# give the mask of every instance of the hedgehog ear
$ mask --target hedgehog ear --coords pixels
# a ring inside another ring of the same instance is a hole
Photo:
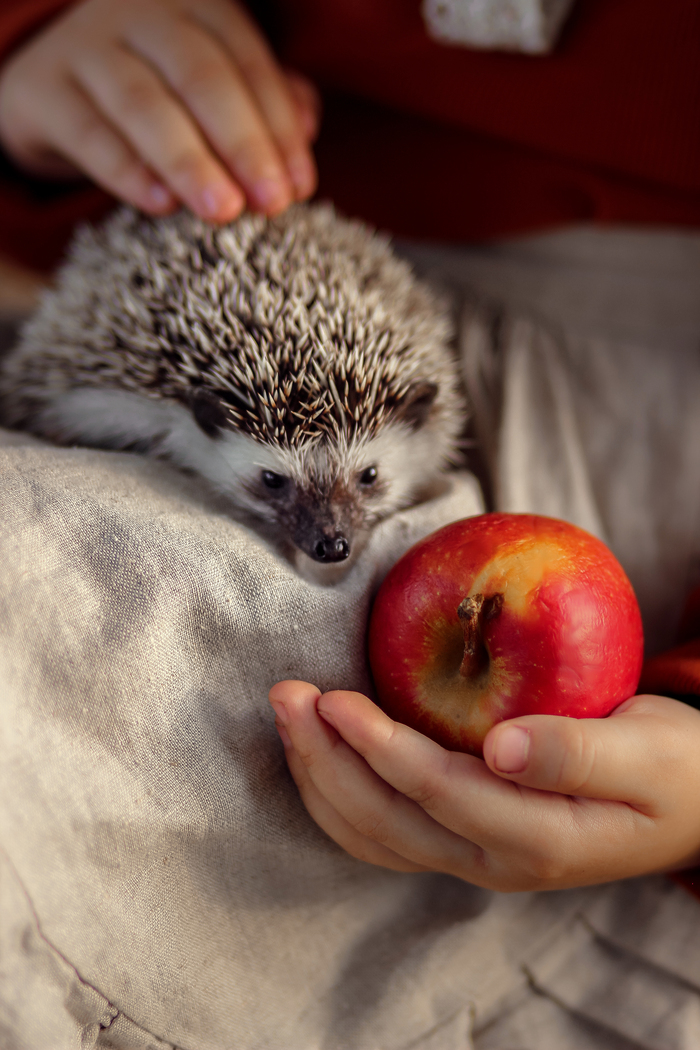
[[[205,434],[213,438],[219,436],[221,429],[230,429],[231,425],[226,411],[225,402],[214,394],[201,388],[194,391],[190,397],[190,407],[195,420]]]
[[[412,429],[416,430],[423,426],[426,422],[439,390],[437,383],[425,381],[415,381],[409,388],[398,409],[398,417],[409,425]]]

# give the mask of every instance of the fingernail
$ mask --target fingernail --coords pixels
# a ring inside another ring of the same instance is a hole
[[[218,213],[221,202],[221,194],[215,188],[211,187],[202,191],[201,196],[202,210],[208,217],[213,217]]]
[[[288,724],[289,720],[288,712],[284,703],[280,701],[270,701],[279,723],[284,726]]]
[[[286,206],[289,201],[289,195],[284,182],[275,178],[265,178],[257,181],[254,185],[252,191],[252,195],[257,205],[264,209]]]
[[[333,728],[337,728],[332,714],[322,709],[317,704],[317,711],[320,716]]]
[[[275,726],[282,741],[285,747],[291,747],[292,743],[288,733],[284,726],[279,724],[276,721]]]
[[[172,204],[172,196],[165,186],[158,184],[151,184],[148,191],[149,198],[153,206],[157,208],[166,208]]]
[[[494,765],[498,771],[508,773],[519,773],[525,769],[528,761],[530,744],[530,732],[520,727],[514,726],[508,726],[497,732],[494,757]]]
[[[205,216],[214,220],[224,212],[233,214],[242,208],[244,202],[242,196],[234,190],[234,188],[226,184],[211,185],[202,191],[200,196],[201,210]]]
[[[288,170],[298,197],[303,198],[311,194],[314,188],[315,182],[315,169],[309,157],[304,154],[298,154],[288,160]]]

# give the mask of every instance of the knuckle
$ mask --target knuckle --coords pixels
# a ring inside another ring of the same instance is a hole
[[[262,48],[255,46],[250,46],[245,54],[238,57],[237,63],[241,74],[246,81],[254,86],[266,85],[275,76],[274,67]]]
[[[561,849],[556,840],[551,836],[551,828],[549,835],[545,832],[530,841],[522,853],[521,860],[522,875],[532,888],[552,886],[559,884],[565,877],[569,869],[569,859],[566,851]]]
[[[434,758],[430,766],[411,788],[402,790],[404,794],[426,811],[434,811],[442,805],[453,781],[452,775],[452,753],[446,752],[439,758]],[[395,726],[394,732],[399,731]]]
[[[310,770],[314,765],[317,757],[315,751],[311,748],[300,747],[298,744],[294,744],[292,755],[296,766],[304,771],[304,775],[306,778],[306,771]]]
[[[405,791],[406,795],[423,809],[427,811],[433,811],[438,808],[440,800],[440,794],[436,787],[428,781],[418,783],[414,788]]]
[[[134,158],[126,148],[116,147],[109,152],[109,160],[106,166],[107,172],[115,182],[133,189],[140,188],[144,180],[144,170],[140,163]]]
[[[238,137],[234,132],[226,150],[227,157],[234,170],[242,173],[248,177],[253,179],[261,177],[280,174],[280,166],[272,151],[270,143],[264,130],[261,127],[258,134],[248,134]]]
[[[211,61],[191,60],[181,74],[178,81],[178,90],[186,95],[209,95],[221,91],[224,85],[222,70],[218,64]]]
[[[140,116],[145,112],[149,112],[157,107],[159,93],[157,87],[145,79],[135,76],[131,76],[122,83],[119,98],[119,106],[123,115],[127,117]]]
[[[105,171],[105,178],[115,187],[128,197],[137,194],[143,190],[144,176],[139,165],[125,159],[116,161]]]
[[[115,151],[110,145],[105,134],[105,126],[96,113],[84,112],[76,121],[72,129],[72,138],[75,145],[78,149],[83,150],[90,154],[96,154],[99,159],[110,161],[113,166],[119,161]]]
[[[294,752],[304,770],[311,772],[314,768],[318,766],[318,753],[311,747],[304,748],[294,744]]]
[[[565,739],[562,743],[561,752],[562,757],[555,780],[554,790],[563,794],[576,794],[582,791],[590,780],[595,767],[597,758],[595,741],[590,738],[578,720],[572,719],[567,721]]]
[[[288,162],[295,159],[304,148],[304,138],[297,124],[295,122],[293,125],[282,130],[278,127],[274,129],[274,141],[283,158]]]
[[[567,869],[565,864],[558,859],[548,856],[547,853],[528,858],[526,866],[526,873],[529,887],[534,889],[557,885],[563,880]]]
[[[386,844],[389,837],[388,829],[384,817],[373,814],[367,814],[349,822],[352,828],[359,834],[380,844]]]
[[[166,163],[167,170],[174,179],[195,183],[203,183],[206,179],[206,161],[203,149],[190,148],[173,155]]]

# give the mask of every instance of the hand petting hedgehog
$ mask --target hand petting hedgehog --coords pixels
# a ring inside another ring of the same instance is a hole
[[[248,214],[218,229],[183,211],[170,218],[148,219],[125,207],[98,229],[84,229],[77,237],[67,263],[0,373],[4,420],[57,442],[145,452],[200,475],[244,510],[274,525],[280,538],[294,545],[298,567],[351,561],[372,526],[430,489],[437,471],[453,458],[463,418],[454,358],[447,345],[451,328],[436,299],[392,253],[386,242],[360,224],[342,220],[329,207],[296,205],[274,220]]]

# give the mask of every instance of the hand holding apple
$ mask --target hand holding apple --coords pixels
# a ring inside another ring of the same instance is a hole
[[[360,694],[338,691],[322,696],[314,686],[300,682],[281,682],[269,693],[290,769],[311,817],[341,846],[360,859],[401,871],[442,871],[491,889],[508,891],[559,888],[607,881],[700,863],[700,713],[672,699],[641,695],[625,701],[637,685],[642,655],[641,621],[632,590],[620,567],[604,545],[571,525],[531,516],[489,515],[446,527],[413,548],[389,574],[374,609],[370,642],[375,678],[385,711]]]
[[[643,660],[642,621],[632,587],[617,560],[600,540],[569,523],[535,515],[496,513],[464,519],[440,529],[413,546],[389,572],[375,600],[369,628],[369,656],[380,705],[393,718],[423,732],[447,748],[480,754],[487,731],[500,720],[533,713],[601,718],[635,692]]]
[[[481,886],[502,891],[539,890],[585,885],[700,864],[700,764],[700,711],[665,697],[640,696],[627,700],[605,719],[530,715],[499,723],[489,731],[484,742],[484,759],[444,749],[431,739],[391,719],[365,696],[339,691],[322,695],[312,684],[288,681],[277,684],[269,693],[290,769],[311,817],[345,850],[362,860],[400,871],[441,871]]]

